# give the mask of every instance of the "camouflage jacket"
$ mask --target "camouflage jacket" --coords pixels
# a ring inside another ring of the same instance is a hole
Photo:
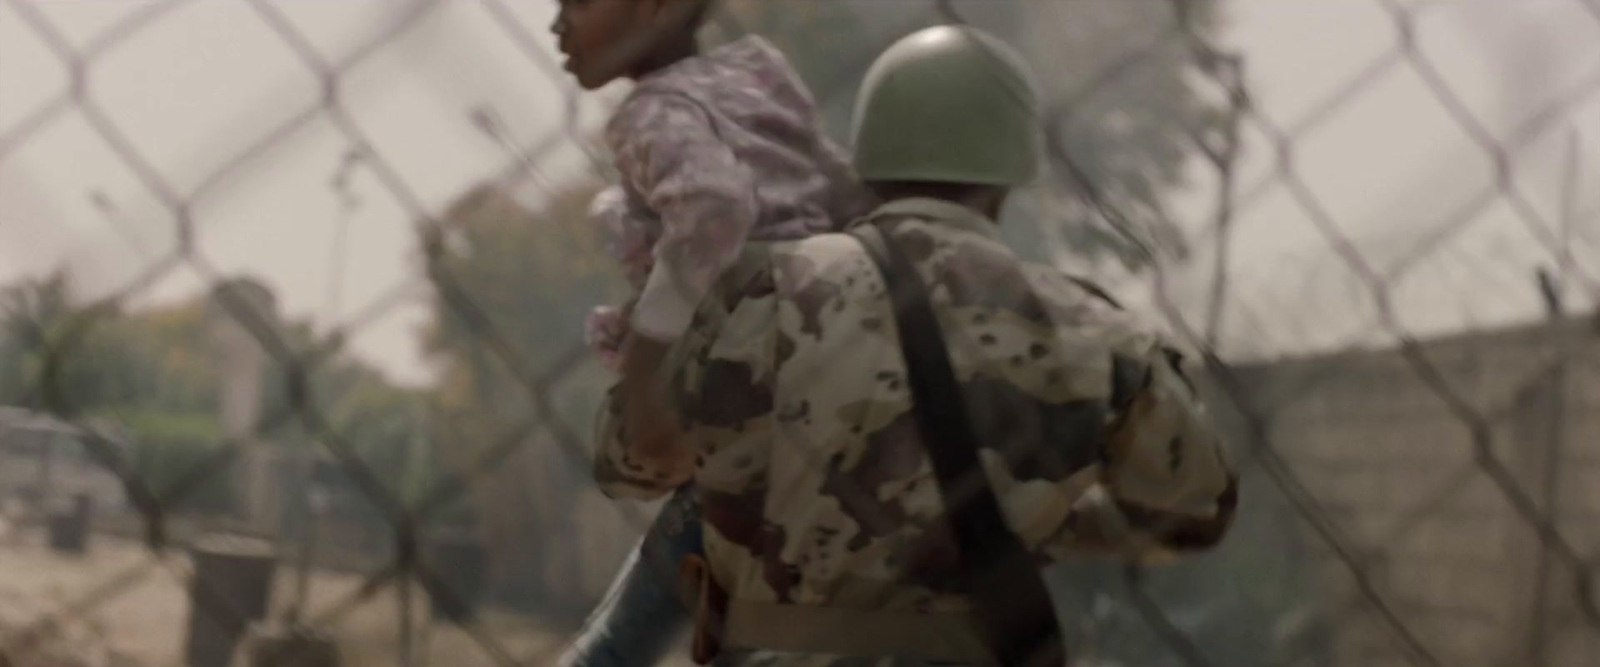
[[[734,600],[758,605],[940,614],[966,612],[969,602],[953,582],[956,546],[943,523],[940,493],[914,424],[892,308],[879,273],[856,239],[840,233],[773,245],[761,264],[700,309],[682,347],[671,387],[698,461],[693,475],[703,501],[707,557],[716,578]],[[986,442],[979,456],[1013,529],[1043,564],[1092,553],[1147,557],[1209,547],[1221,539],[1236,503],[1236,478],[1175,351],[1092,287],[1044,266],[1021,263],[997,238],[995,224],[968,208],[923,198],[890,202],[860,224],[878,224],[917,265],[929,287],[974,424]],[[625,438],[618,438],[613,405],[602,411],[596,478],[612,497],[656,498],[685,481],[636,464]],[[835,664],[832,657],[765,655],[763,664]]]

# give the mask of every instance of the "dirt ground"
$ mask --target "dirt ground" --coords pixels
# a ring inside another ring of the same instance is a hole
[[[0,667],[181,667],[189,617],[187,585],[190,565],[180,553],[159,560],[137,543],[96,535],[86,556],[68,557],[50,551],[39,536],[10,531],[0,537]],[[412,591],[410,630],[402,630],[401,593],[390,585],[363,602],[348,603],[364,577],[352,574],[317,573],[311,579],[308,618],[337,642],[344,666],[405,665],[403,636],[410,635],[411,667],[434,665],[470,667],[506,664],[529,665],[554,664],[570,631],[526,617],[489,610],[471,629],[431,621],[420,589]],[[294,578],[281,570],[275,583],[274,606],[281,612],[294,597]],[[664,664],[681,667],[691,664],[686,658]],[[235,665],[244,663],[242,650],[235,657]]]

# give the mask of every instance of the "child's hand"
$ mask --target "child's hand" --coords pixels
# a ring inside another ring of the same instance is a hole
[[[585,334],[586,342],[605,367],[614,372],[620,372],[620,351],[628,330],[627,320],[628,310],[609,306],[604,306],[593,309],[587,318]]]
[[[619,314],[621,325],[625,330],[631,328],[631,324],[635,308],[639,298],[635,296],[626,301],[620,308]]]

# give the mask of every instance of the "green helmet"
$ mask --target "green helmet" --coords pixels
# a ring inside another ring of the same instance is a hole
[[[1015,187],[1031,182],[1038,173],[1040,159],[1038,96],[1023,58],[1008,45],[980,31],[965,27],[941,26],[918,31],[888,48],[868,70],[855,110],[853,125],[854,164],[863,180],[950,183]]]

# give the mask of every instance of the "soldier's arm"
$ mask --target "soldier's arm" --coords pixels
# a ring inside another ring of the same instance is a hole
[[[1210,548],[1220,541],[1232,522],[1237,503],[1237,477],[1225,454],[1223,441],[1212,423],[1191,380],[1184,374],[1182,355],[1156,341],[1114,354],[1112,404],[1113,416],[1103,456],[1100,483],[1080,503],[1078,515],[1097,526],[1102,538],[1130,556],[1146,559]]]
[[[694,451],[677,426],[678,421],[664,390],[663,374],[671,371],[662,368],[666,347],[653,341],[636,338],[624,346],[622,378],[605,397],[599,413],[596,434],[595,478],[602,491],[611,498],[655,499],[686,483],[694,473]]]
[[[1185,370],[1182,356],[1100,287],[1046,266],[1028,264],[1029,279],[1057,326],[1078,330],[1069,337],[1081,340],[1081,350],[1110,363],[1086,363],[1081,367],[1098,369],[1083,377],[1084,389],[1104,400],[1104,411],[1094,419],[1099,426],[1087,426],[1063,443],[1072,473],[1028,502],[1019,502],[1012,515],[1028,542],[1039,544],[1039,556],[1047,562],[1094,553],[1148,559],[1208,548],[1220,541],[1232,522],[1237,500],[1236,475],[1225,455],[1224,444]],[[1094,443],[1092,452],[1080,449],[1085,441]]]

